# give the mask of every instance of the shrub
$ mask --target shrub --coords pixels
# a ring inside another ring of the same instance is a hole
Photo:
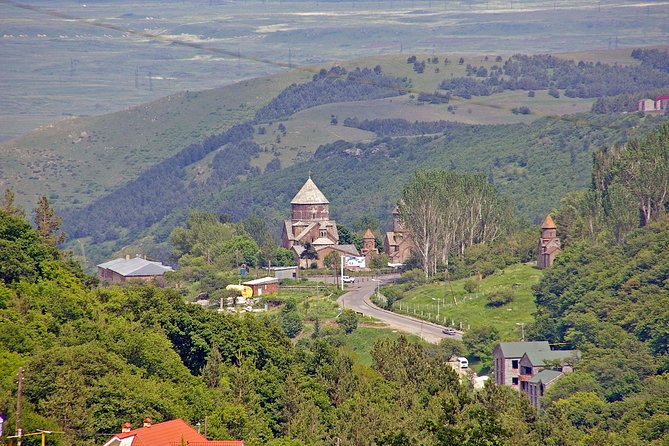
[[[346,334],[352,333],[358,326],[358,314],[353,311],[349,309],[345,309],[342,313],[337,320],[338,325],[343,329]]]
[[[470,279],[464,282],[464,290],[468,293],[473,293],[477,291],[478,287],[476,280],[472,279]]]
[[[487,306],[492,307],[499,307],[507,304],[513,301],[514,297],[513,293],[509,290],[505,290],[492,293],[487,296],[488,301]]]

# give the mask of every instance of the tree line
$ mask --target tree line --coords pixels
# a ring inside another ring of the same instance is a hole
[[[488,182],[485,174],[463,174],[442,170],[418,171],[402,192],[398,206],[403,224],[415,245],[421,267],[427,277],[434,275],[440,262],[447,268],[451,253],[462,254],[468,246],[487,243],[493,241],[501,235],[508,226],[513,217],[513,212],[509,201],[499,195],[495,187]]]
[[[346,117],[342,125],[349,127],[356,128],[376,133],[380,137],[384,137],[388,136],[392,137],[434,134],[442,133],[465,126],[465,124],[445,120],[433,121],[417,121],[411,122],[404,119],[398,118],[372,119],[372,120],[365,119],[361,121],[356,117]]]
[[[587,98],[630,94],[669,86],[669,73],[648,63],[640,66],[623,66],[561,59],[550,55],[514,55],[496,70],[491,70],[486,78],[462,77],[447,79],[441,82],[440,89],[452,95],[468,98],[475,96],[486,96],[507,90],[533,90],[562,89],[567,97]]]
[[[374,69],[366,68],[360,69],[359,67],[349,72],[343,67],[335,66],[329,70],[321,69],[319,73],[315,74],[310,82],[299,84],[292,84],[280,93],[268,104],[256,112],[255,122],[260,123],[285,118],[301,110],[325,104],[337,102],[370,100],[401,95],[409,82],[405,79],[384,75],[379,65]]]

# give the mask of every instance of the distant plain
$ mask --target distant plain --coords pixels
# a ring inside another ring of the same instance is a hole
[[[669,1],[589,1],[562,0],[490,1],[340,1],[316,2],[188,0],[99,1],[39,0],[27,3],[32,10],[12,6],[13,1],[0,4],[0,140],[12,138],[40,126],[73,115],[96,115],[121,110],[181,91],[205,90],[241,80],[287,71],[287,67],[306,66],[380,55],[417,53],[496,54],[590,51],[596,49],[625,48],[669,43]]]

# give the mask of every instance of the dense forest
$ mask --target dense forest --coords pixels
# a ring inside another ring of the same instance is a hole
[[[267,105],[256,112],[255,121],[261,123],[287,117],[301,110],[325,104],[338,102],[370,100],[401,95],[407,86],[407,80],[384,75],[379,65],[373,69],[365,68],[358,68],[349,72],[338,65],[329,70],[321,69],[319,73],[315,74],[311,82],[291,85],[282,92]]]
[[[636,55],[646,61],[642,66],[623,66],[561,59],[550,55],[514,55],[502,65],[490,70],[473,67],[468,69],[468,77],[462,77],[447,79],[440,84],[440,89],[452,95],[468,98],[475,96],[486,96],[507,90],[547,90],[555,96],[560,96],[558,90],[564,90],[564,94],[569,97],[589,98],[627,94],[669,86],[669,74],[661,63],[662,55],[642,51]]]

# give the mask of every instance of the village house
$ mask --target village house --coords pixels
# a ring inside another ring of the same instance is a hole
[[[384,252],[389,256],[391,264],[402,264],[409,260],[415,250],[415,245],[406,230],[400,216],[399,208],[395,207],[392,213],[393,226],[391,231],[386,232],[384,243]]]
[[[496,345],[493,352],[494,376],[496,384],[510,386],[515,389],[519,388],[520,361],[527,351],[539,353],[551,351],[550,346],[547,341],[535,341],[531,342],[503,342]]]
[[[101,282],[106,284],[113,283],[121,283],[130,280],[140,280],[147,281],[156,279],[162,277],[166,272],[173,271],[171,267],[163,265],[161,262],[149,261],[138,256],[134,258],[127,256],[124,258],[119,258],[97,265],[98,272],[98,276]]]
[[[244,442],[239,440],[209,440],[181,419],[177,419],[160,423],[153,424],[151,419],[144,419],[143,427],[134,429],[130,423],[125,423],[122,428],[121,432],[114,435],[102,446],[179,446],[183,445],[196,446],[244,446]]]
[[[279,280],[275,277],[265,277],[241,283],[243,285],[249,287],[253,290],[252,296],[255,297],[264,296],[273,294],[277,294],[279,291]]]
[[[544,269],[550,267],[553,263],[555,258],[561,251],[561,245],[560,240],[557,236],[557,228],[549,213],[544,220],[541,226],[542,233],[538,243],[537,254],[537,268]]]
[[[519,382],[520,380],[520,390],[528,396],[532,405],[539,410],[540,407],[540,399],[548,388],[560,377],[564,374],[573,371],[573,364],[580,356],[579,350],[554,350],[552,351],[529,351],[524,354],[519,363],[520,369]]]
[[[300,267],[309,267],[312,263],[320,268],[324,267],[324,259],[329,253],[334,252],[339,256],[360,256],[356,246],[349,244],[340,245],[336,221],[330,219],[329,212],[329,202],[310,177],[291,201],[291,219],[283,221],[282,230],[282,247],[293,251],[298,260]],[[311,246],[315,252],[315,259],[302,258],[307,246]]]
[[[545,341],[534,341],[530,342],[503,342],[496,345],[493,352],[494,376],[496,385],[506,385],[522,392],[527,396],[534,407],[540,408],[540,399],[548,388],[564,374],[572,371],[573,364],[580,356],[580,352],[576,350],[551,350],[549,343]]]
[[[643,99],[637,102],[637,111],[647,113],[661,113],[669,111],[669,95],[665,95],[663,96],[658,96],[655,100],[649,99]]]

